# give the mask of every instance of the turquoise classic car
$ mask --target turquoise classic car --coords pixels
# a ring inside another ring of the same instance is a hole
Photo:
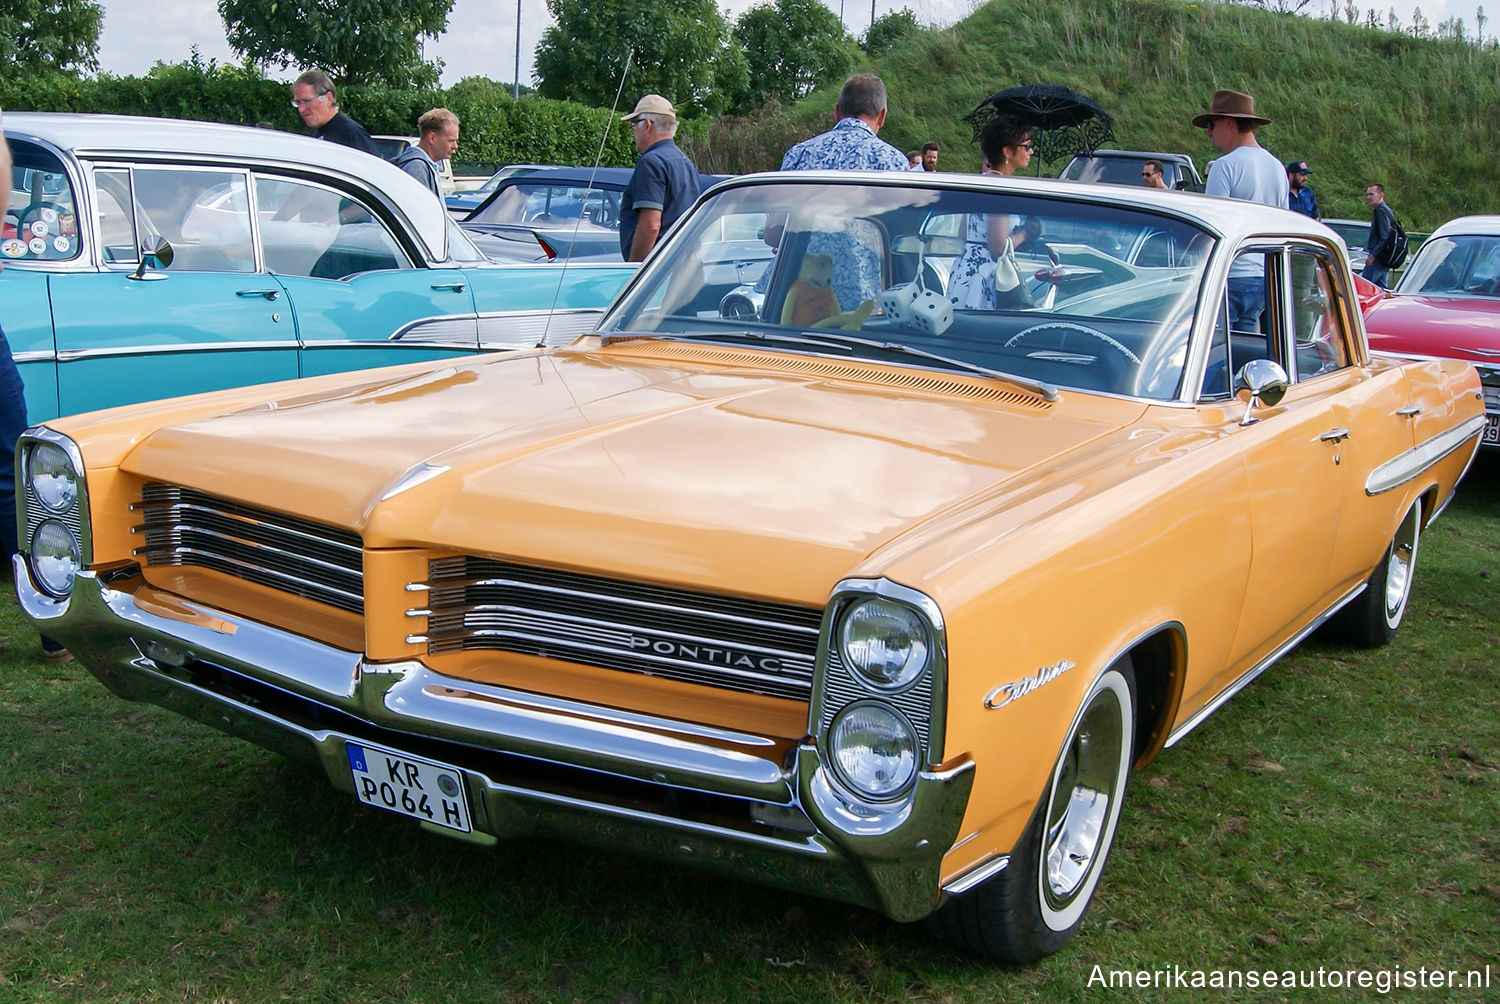
[[[3,123],[14,161],[0,244],[0,320],[24,379],[30,420],[188,393],[490,350],[564,343],[592,327],[636,266],[598,263],[500,265],[486,260],[426,189],[384,161],[338,145],[278,131],[163,119],[42,113],[7,113]]]

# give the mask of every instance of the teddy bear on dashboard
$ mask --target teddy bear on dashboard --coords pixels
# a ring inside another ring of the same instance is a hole
[[[866,300],[853,311],[842,313],[832,285],[833,277],[833,257],[826,253],[808,253],[803,256],[797,280],[792,284],[782,308],[780,323],[803,327],[858,329],[873,310],[873,301]]]

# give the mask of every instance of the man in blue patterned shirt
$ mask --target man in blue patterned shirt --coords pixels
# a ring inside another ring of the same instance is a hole
[[[881,140],[876,135],[884,123],[887,111],[887,91],[880,77],[872,73],[852,75],[845,81],[836,105],[836,124],[834,128],[795,145],[784,155],[781,170],[908,170],[908,160],[900,150]]]

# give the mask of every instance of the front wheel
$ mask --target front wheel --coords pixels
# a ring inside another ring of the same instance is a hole
[[[1363,592],[1341,610],[1330,623],[1338,637],[1349,643],[1369,648],[1385,645],[1394,638],[1402,622],[1412,588],[1422,521],[1422,503],[1418,498],[1407,512],[1381,560],[1372,573]]]
[[[1120,815],[1133,754],[1135,724],[1134,675],[1127,656],[1108,668],[1092,686],[1063,746],[1048,785],[1006,868],[979,886],[949,900],[928,922],[940,935],[970,951],[1005,962],[1029,963],[1058,950],[1074,936],[1100,879]]]

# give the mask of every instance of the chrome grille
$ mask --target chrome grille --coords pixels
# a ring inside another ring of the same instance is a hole
[[[429,633],[411,640],[426,641],[430,654],[487,649],[524,653],[624,671],[641,673],[752,693],[806,700],[810,694],[822,609],[693,591],[517,565],[469,555],[430,561],[428,609],[412,613],[428,616]]]
[[[356,613],[363,612],[362,542],[357,533],[219,498],[189,488],[148,483],[134,509],[143,515],[134,532],[144,536],[145,543],[133,551],[150,566],[199,566]]]

